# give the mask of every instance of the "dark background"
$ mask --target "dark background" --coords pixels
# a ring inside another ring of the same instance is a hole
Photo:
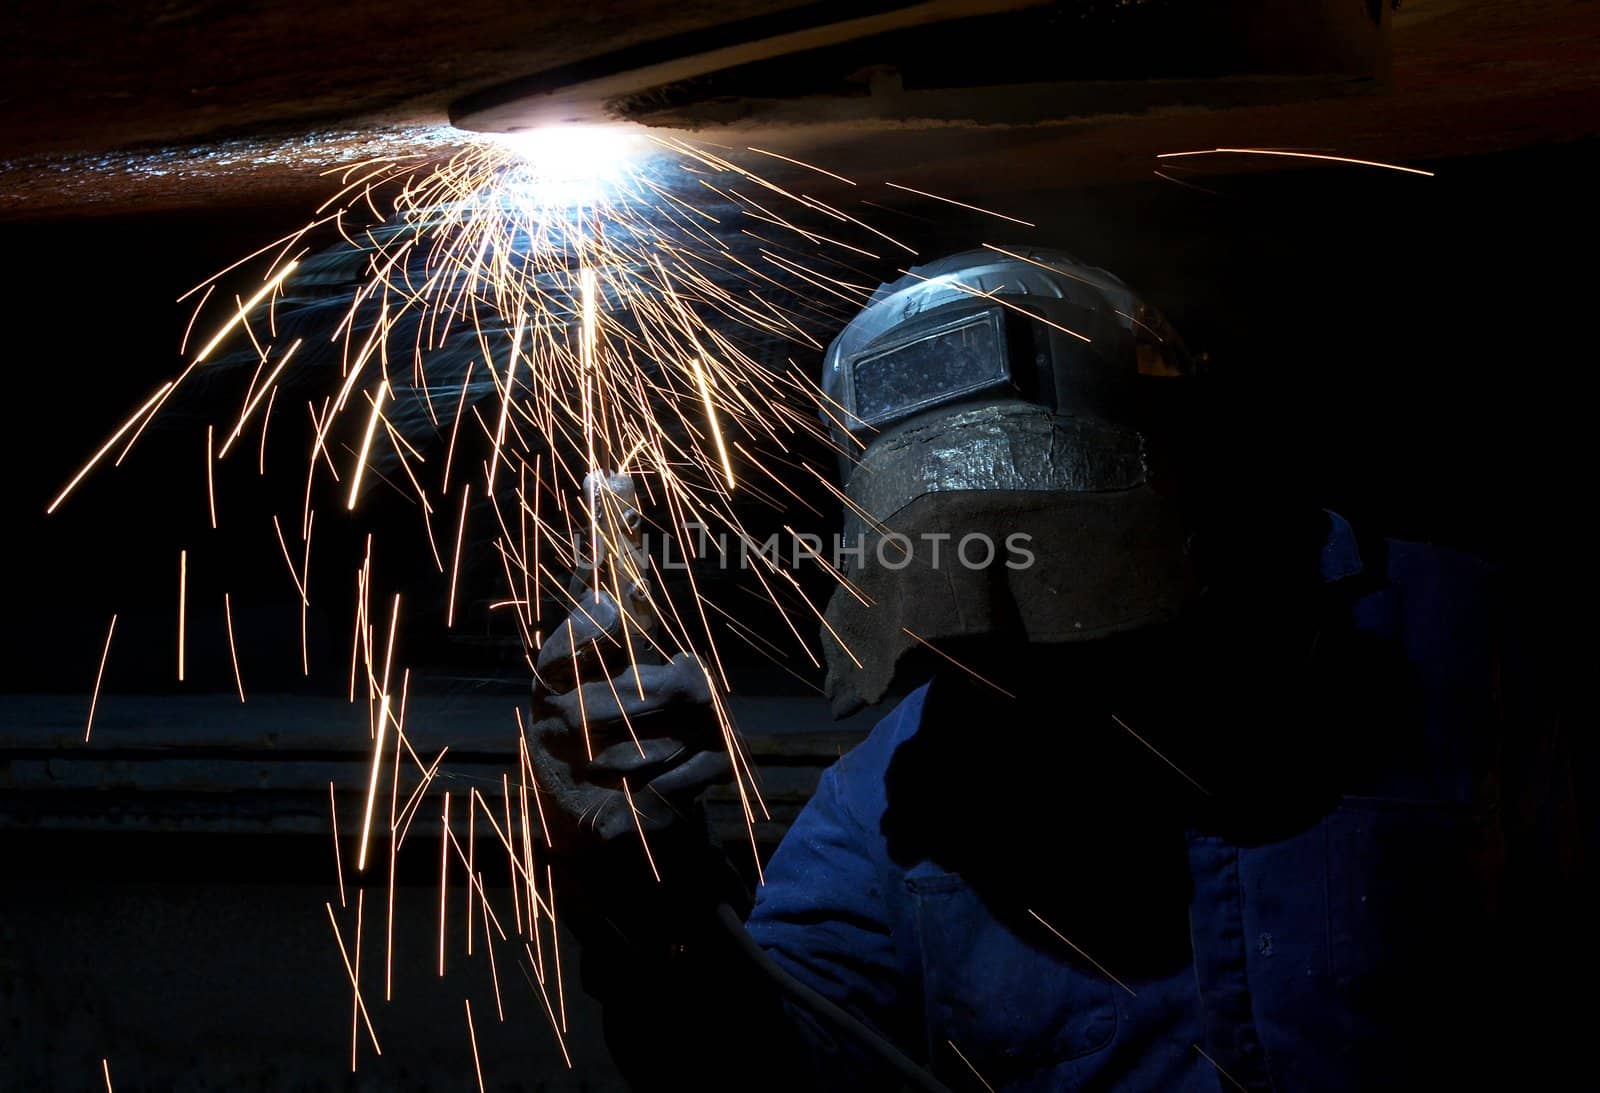
[[[96,474],[54,518],[42,510],[80,463],[177,363],[181,290],[304,220],[306,208],[240,205],[189,212],[0,225],[0,251],[11,266],[6,293],[9,428],[3,434],[11,550],[4,680],[12,729],[0,767],[11,808],[0,843],[8,865],[0,969],[6,975],[0,1034],[22,1088],[86,1088],[109,1055],[118,1088],[441,1088],[470,1074],[460,996],[471,993],[482,1046],[500,1078],[521,1088],[611,1088],[591,1013],[572,1001],[580,1068],[568,1077],[526,988],[504,1026],[491,1022],[481,960],[440,985],[419,973],[382,1023],[386,1057],[343,1084],[350,1000],[320,902],[335,899],[325,814],[297,803],[291,823],[186,834],[182,807],[163,820],[121,821],[113,803],[140,789],[109,774],[60,773],[64,794],[86,776],[113,788],[82,807],[102,810],[98,829],[56,833],[21,788],[50,738],[63,756],[83,721],[110,613],[121,613],[101,701],[109,742],[180,745],[199,734],[220,764],[236,727],[240,753],[267,764],[259,719],[192,704],[197,694],[227,695],[233,684],[216,600],[232,589],[246,687],[254,694],[306,693],[305,712],[336,708],[348,654],[345,605],[333,595],[316,622],[318,673],[300,679],[296,598],[248,472],[219,493],[223,531],[206,527],[201,433],[187,420],[154,431],[121,469]],[[1523,152],[1428,162],[1436,178],[1333,165],[1242,176],[1202,160],[1169,181],[994,198],[994,206],[1040,224],[1033,232],[926,203],[885,199],[930,252],[1017,241],[1060,246],[1116,273],[1167,313],[1228,395],[1220,421],[1258,454],[1264,490],[1289,482],[1366,530],[1453,546],[1505,565],[1551,677],[1549,705],[1561,722],[1565,668],[1577,661],[1585,620],[1593,349],[1593,142]],[[452,642],[417,637],[404,654],[440,693],[517,694],[527,683],[500,635],[477,618]],[[823,704],[791,677],[735,651],[734,674],[752,696],[777,698],[790,728],[827,729]],[[172,680],[177,550],[190,548],[192,619],[189,684]],[[360,539],[320,509],[316,566],[348,588]],[[424,862],[402,884],[402,933],[427,937],[433,885]],[[412,581],[417,560],[380,555],[384,580]],[[346,790],[361,784],[359,751],[337,774]],[[379,513],[396,524],[410,518],[398,504]],[[413,610],[439,610],[423,591]],[[963,196],[984,203],[981,181]],[[745,723],[751,734],[785,727]]]

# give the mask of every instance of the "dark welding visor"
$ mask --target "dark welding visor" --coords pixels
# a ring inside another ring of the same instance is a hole
[[[857,356],[849,362],[846,397],[851,408],[850,429],[881,428],[911,415],[975,395],[1016,389],[1006,343],[1006,326],[1001,307],[992,307],[932,324],[922,323],[891,344]]]

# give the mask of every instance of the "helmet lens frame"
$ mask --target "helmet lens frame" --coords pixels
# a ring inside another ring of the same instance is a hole
[[[933,408],[953,403],[977,394],[1017,388],[1004,310],[999,307],[988,307],[914,329],[888,345],[875,345],[849,361],[847,400],[851,433],[870,432]]]

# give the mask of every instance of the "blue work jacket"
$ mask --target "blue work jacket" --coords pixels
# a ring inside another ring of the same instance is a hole
[[[1295,822],[1263,834],[1223,824],[1182,823],[1174,835],[1181,885],[1140,897],[1122,934],[1143,930],[1142,912],[1163,901],[1175,936],[1166,959],[1140,961],[1140,943],[1116,944],[1116,922],[1074,929],[1073,907],[1092,908],[1118,892],[1089,879],[1072,891],[1082,858],[1046,829],[1017,833],[1030,842],[1027,872],[1068,892],[1053,911],[992,895],[936,855],[896,853],[890,839],[895,757],[914,746],[930,711],[927,686],[908,695],[862,743],[833,765],[770,862],[748,928],[784,968],[886,1035],[955,1088],[996,1090],[1312,1090],[1466,1088],[1490,1081],[1493,1022],[1485,1008],[1495,965],[1489,928],[1495,857],[1496,634],[1488,567],[1464,555],[1410,542],[1359,546],[1347,523],[1333,515],[1318,569],[1324,582],[1350,590],[1338,603],[1348,626],[1394,673],[1374,714],[1339,714],[1365,742],[1361,772]],[[820,1088],[896,1088],[869,1068],[862,1054],[796,1011],[792,1018],[810,1028]],[[1098,814],[1108,833],[1146,812],[1144,801],[1131,800]],[[1073,821],[1080,846],[1094,842],[1096,824]],[[1287,713],[1280,721],[1285,740],[1298,730]],[[1307,708],[1338,696],[1302,695]]]

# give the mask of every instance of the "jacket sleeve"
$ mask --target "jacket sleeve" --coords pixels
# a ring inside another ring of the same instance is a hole
[[[858,819],[859,806],[870,801],[882,778],[871,779],[871,758],[879,742],[870,740],[824,775],[816,792],[772,858],[747,927],[779,966],[894,1043],[903,1053],[920,1062],[927,1056],[921,1015],[920,966],[911,918],[904,913],[904,878],[884,853],[882,836]],[[811,1047],[817,1088],[890,1088],[860,1045],[826,1028],[791,1002],[786,1006]]]

